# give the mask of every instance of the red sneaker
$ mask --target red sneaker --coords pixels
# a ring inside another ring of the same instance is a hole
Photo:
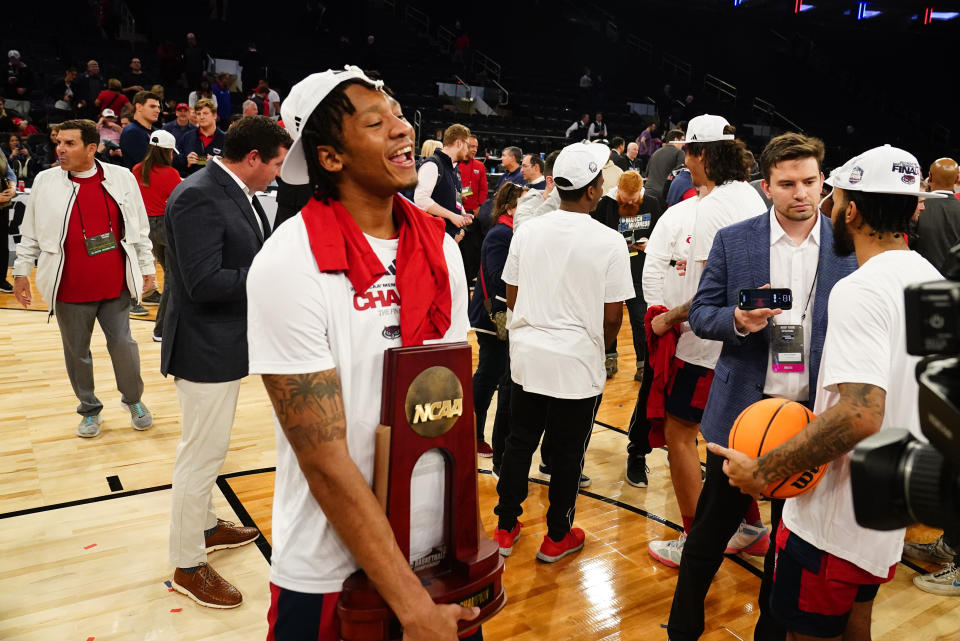
[[[549,563],[555,562],[571,553],[579,551],[584,546],[585,534],[583,530],[579,528],[572,528],[564,537],[560,542],[554,541],[550,536],[545,535],[537,557],[541,561]]]
[[[493,454],[492,448],[489,444],[481,440],[477,440],[477,452],[480,457],[487,458],[491,458]]]
[[[497,528],[495,532],[495,541],[497,542],[501,556],[510,557],[514,543],[520,535],[521,525],[518,520],[512,531],[507,531],[503,529]]]

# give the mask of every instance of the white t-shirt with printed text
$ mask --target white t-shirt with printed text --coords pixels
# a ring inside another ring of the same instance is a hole
[[[256,256],[247,277],[250,374],[300,374],[336,369],[340,379],[350,456],[368,483],[372,483],[375,435],[381,412],[381,390],[384,350],[401,346],[399,323],[400,300],[396,287],[395,267],[398,241],[365,237],[388,271],[364,295],[357,295],[345,273],[319,273],[300,214],[279,227]],[[283,588],[313,594],[339,592],[345,579],[359,567],[351,554],[311,493],[293,451],[274,415],[277,450],[277,465],[273,510],[273,548],[270,581]],[[443,456],[436,452],[427,452],[417,464],[411,483],[411,561],[422,557],[442,543]],[[448,267],[452,299],[452,325],[441,342],[465,341],[468,330],[466,280],[461,255],[455,241],[445,234],[443,248]]]
[[[832,290],[828,306],[829,319],[820,367],[814,413],[819,415],[837,403],[840,397],[838,386],[845,383],[869,384],[884,389],[886,396],[882,428],[907,428],[916,438],[927,441],[920,431],[918,401],[918,384],[915,377],[915,367],[920,358],[906,354],[906,341],[904,288],[912,284],[943,279],[942,275],[925,259],[916,252],[895,250],[884,252],[871,258],[852,274],[838,281]],[[783,520],[787,528],[815,547],[851,562],[878,577],[887,577],[890,567],[900,559],[905,530],[879,531],[863,528],[855,521],[850,473],[850,456],[849,452],[830,463],[820,483],[805,495],[785,501]]]

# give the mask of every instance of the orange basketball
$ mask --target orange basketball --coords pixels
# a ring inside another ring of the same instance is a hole
[[[769,398],[757,402],[744,409],[734,422],[729,437],[729,447],[752,457],[756,458],[786,442],[798,433],[815,418],[814,414],[800,403],[780,398]],[[812,489],[821,479],[826,470],[826,464],[817,468],[796,474],[784,480],[772,483],[765,489],[764,496],[769,498],[784,499],[800,495]]]

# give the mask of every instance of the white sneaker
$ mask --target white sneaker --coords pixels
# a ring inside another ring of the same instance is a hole
[[[663,541],[652,541],[648,546],[648,552],[651,557],[667,566],[675,568],[679,567],[686,536],[682,533],[678,539]]]
[[[960,596],[960,570],[955,562],[944,566],[940,571],[914,577],[913,582],[920,589],[929,593],[944,596]]]
[[[765,556],[769,547],[769,529],[765,527],[757,527],[749,525],[742,521],[737,531],[731,538],[728,543],[725,554],[732,555],[741,552],[755,556]]]

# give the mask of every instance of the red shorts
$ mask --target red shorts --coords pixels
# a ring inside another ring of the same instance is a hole
[[[886,578],[880,578],[846,560],[820,550],[789,531],[782,522],[776,537],[776,561],[771,602],[773,614],[787,630],[815,637],[826,638],[842,636],[854,603],[873,601],[881,584],[892,580],[897,564],[892,565]]]
[[[683,420],[700,424],[714,377],[714,370],[686,362],[678,358],[674,358],[673,371],[665,389],[665,411]]]

